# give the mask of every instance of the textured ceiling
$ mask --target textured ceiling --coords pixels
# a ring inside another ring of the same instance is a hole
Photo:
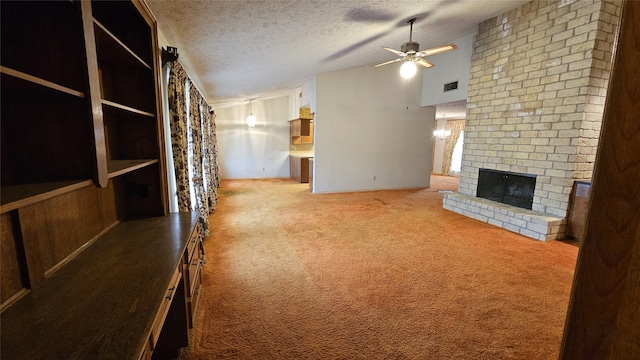
[[[528,0],[390,0],[380,1],[358,0],[252,0],[220,0],[216,1],[180,0],[146,0],[158,21],[160,30],[171,46],[177,47],[180,60],[210,104],[222,106],[258,98],[267,98],[280,91],[296,88],[317,74],[394,59],[394,54],[381,49],[383,45],[397,49],[409,39],[409,27],[406,21],[414,17],[418,18],[413,28],[413,41],[419,42],[422,49],[448,43],[474,30],[478,23],[523,4]],[[425,71],[437,71],[437,67]]]

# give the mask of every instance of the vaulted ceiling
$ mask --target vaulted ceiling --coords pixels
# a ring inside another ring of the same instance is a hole
[[[146,0],[158,21],[160,31],[170,45],[178,48],[179,58],[210,104],[220,105],[244,102],[252,98],[266,98],[285,90],[296,88],[317,74],[363,65],[374,64],[393,59],[395,55],[380,48],[384,46],[397,49],[409,39],[408,19],[417,18],[413,30],[413,39],[424,49],[448,43],[475,30],[478,23],[519,6],[527,0],[316,0]],[[437,67],[424,71],[437,71]]]

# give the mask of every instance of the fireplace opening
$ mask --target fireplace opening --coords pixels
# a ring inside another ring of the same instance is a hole
[[[536,175],[528,174],[524,174],[487,169],[479,169],[479,176],[477,190],[477,197],[479,197],[527,209],[532,209],[533,199],[536,180]]]

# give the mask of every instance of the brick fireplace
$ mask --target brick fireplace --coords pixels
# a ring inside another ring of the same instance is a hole
[[[445,194],[442,207],[539,240],[563,239],[571,189],[575,180],[591,180],[596,153],[611,64],[612,49],[620,11],[619,3],[608,0],[535,0],[509,12],[481,23],[474,42],[468,96],[463,156],[458,193]],[[479,169],[486,169],[532,175],[536,177],[531,210],[477,197]]]

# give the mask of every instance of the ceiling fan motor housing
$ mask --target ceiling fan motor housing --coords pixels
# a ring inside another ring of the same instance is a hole
[[[402,52],[406,54],[410,54],[415,53],[419,51],[419,44],[415,42],[410,41],[403,44],[402,43],[401,50]]]

